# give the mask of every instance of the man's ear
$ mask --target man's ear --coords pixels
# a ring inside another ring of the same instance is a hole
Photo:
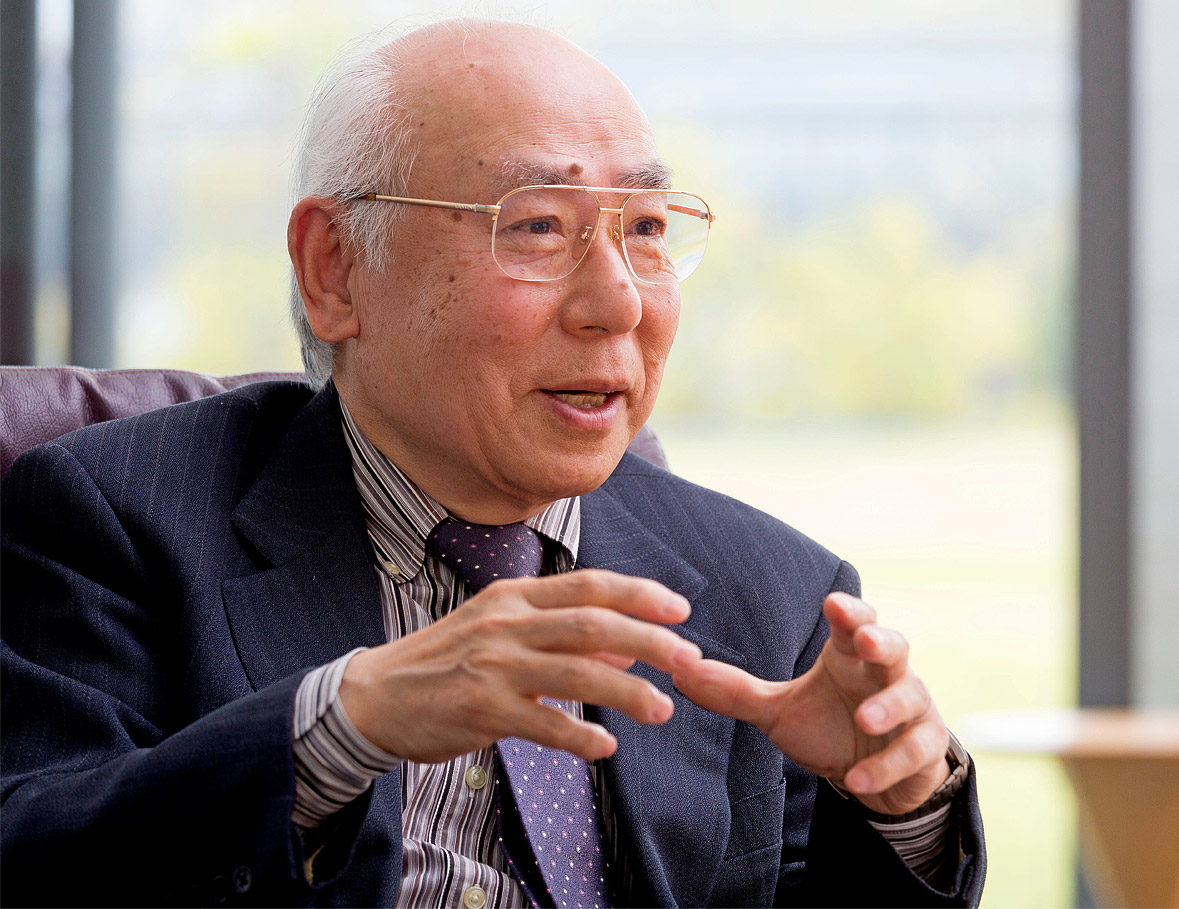
[[[341,240],[334,218],[340,203],[328,197],[310,196],[299,201],[292,211],[288,225],[287,246],[310,325],[316,336],[325,341],[333,343],[356,337],[360,330],[359,316],[349,285],[349,278],[355,263],[354,256]]]

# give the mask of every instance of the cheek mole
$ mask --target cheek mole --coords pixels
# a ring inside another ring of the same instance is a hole
[[[579,163],[573,162],[570,166],[569,170],[572,175],[580,175],[583,171],[583,167]]]
[[[463,216],[461,212],[457,211],[452,211],[452,219],[455,221],[461,221]]]

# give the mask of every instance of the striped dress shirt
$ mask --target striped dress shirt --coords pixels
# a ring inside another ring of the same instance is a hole
[[[304,830],[314,828],[364,792],[376,777],[400,766],[403,831],[403,864],[398,906],[462,906],[464,893],[474,885],[486,893],[486,906],[513,909],[527,905],[524,892],[512,877],[495,828],[492,783],[474,789],[465,782],[472,778],[494,781],[495,769],[491,747],[435,765],[405,761],[373,745],[356,730],[340,704],[338,691],[345,667],[355,650],[307,674],[297,691],[293,721],[296,797],[292,821]],[[426,553],[426,536],[449,513],[418,488],[361,433],[341,399],[342,423],[374,553],[386,636],[391,641],[424,628],[461,606],[467,592],[449,568]],[[925,819],[897,824],[873,824],[915,870],[930,881],[942,866],[950,817],[948,806]],[[525,523],[555,545],[545,545],[544,575],[568,571],[575,567],[580,534],[579,499],[561,499]],[[629,892],[629,862],[616,837],[617,822],[595,763],[590,766],[620,895]],[[560,706],[581,718],[581,704],[571,701]]]

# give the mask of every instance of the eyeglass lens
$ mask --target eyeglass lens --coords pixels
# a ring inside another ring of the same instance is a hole
[[[570,274],[587,252],[600,216],[597,197],[586,190],[555,187],[530,187],[512,192],[502,200],[492,239],[494,260],[509,276],[524,280],[554,280]],[[707,205],[691,194],[644,190],[628,197],[623,205],[621,235],[627,260],[635,277],[646,283],[673,284],[687,277],[701,261],[708,241],[709,225]],[[616,215],[610,214],[600,228],[616,233],[619,227]]]

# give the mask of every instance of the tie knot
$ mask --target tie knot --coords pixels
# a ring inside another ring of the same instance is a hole
[[[519,523],[504,525],[483,525],[447,519],[436,526],[427,538],[427,550],[445,564],[466,583],[472,595],[476,594],[495,580],[539,576],[543,562],[543,548],[539,535],[526,525]]]

